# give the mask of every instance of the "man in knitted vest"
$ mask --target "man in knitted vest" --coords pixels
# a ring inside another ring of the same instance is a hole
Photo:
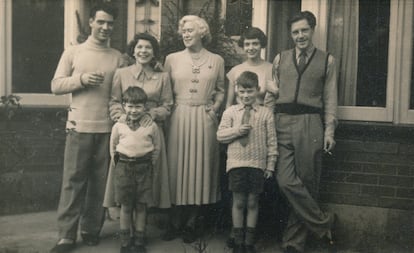
[[[304,11],[292,17],[287,24],[295,45],[294,49],[283,51],[275,57],[273,64],[273,72],[275,81],[278,85],[279,91],[277,95],[269,93],[266,95],[265,104],[274,108],[279,152],[279,157],[277,167],[277,180],[280,188],[290,204],[291,209],[287,226],[283,236],[283,247],[286,252],[303,252],[308,232],[310,231],[327,242],[330,248],[334,247],[333,228],[335,223],[336,215],[321,211],[317,201],[321,167],[322,152],[330,154],[335,145],[334,133],[337,122],[336,114],[337,104],[337,81],[334,57],[328,53],[318,49],[312,44],[312,38],[316,24],[316,18],[310,11]]]
[[[112,84],[112,80],[115,70],[123,65],[121,53],[109,47],[109,41],[117,14],[117,10],[110,3],[103,3],[91,9],[89,23],[92,33],[84,43],[70,47],[63,52],[51,84],[51,89],[54,94],[71,94],[72,100],[68,114],[66,144],[65,149],[63,175],[61,193],[58,209],[58,217],[59,239],[56,245],[51,249],[50,253],[62,253],[71,251],[75,246],[78,229],[79,226],[84,244],[92,246],[98,244],[99,236],[104,220],[104,209],[102,205],[110,157],[108,149],[112,124],[109,115],[108,105]]]

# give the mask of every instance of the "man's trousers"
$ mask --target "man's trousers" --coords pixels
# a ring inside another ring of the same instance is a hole
[[[277,134],[279,154],[277,168],[277,178],[279,186],[290,204],[291,208],[287,226],[283,236],[283,242],[282,247],[292,246],[303,253],[308,231],[315,233],[320,238],[327,234],[332,225],[333,219],[332,215],[322,212],[317,202],[321,170],[321,161],[323,146],[323,125],[319,114],[306,114],[292,115],[281,113],[276,113],[275,119]]]
[[[109,152],[109,143],[110,133],[86,133],[68,132],[66,139],[62,185],[59,205],[58,208],[58,218],[59,238],[64,238],[76,240],[79,222],[81,232],[93,235],[99,235],[103,224],[105,215],[103,205],[103,200],[110,157]]]

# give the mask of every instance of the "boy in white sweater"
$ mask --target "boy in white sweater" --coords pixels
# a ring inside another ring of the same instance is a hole
[[[232,215],[233,227],[233,234],[235,242],[233,249],[233,253],[246,252],[248,253],[255,252],[254,243],[255,230],[258,216],[258,206],[259,196],[264,187],[264,180],[272,176],[277,158],[277,148],[276,135],[273,115],[272,111],[256,103],[256,97],[259,91],[258,78],[256,74],[249,71],[245,71],[237,78],[236,82],[237,94],[241,103],[229,107],[224,112],[217,133],[217,139],[223,143],[228,143],[227,156],[227,163],[226,170],[229,175],[229,189],[233,195]],[[248,209],[244,217],[244,209]]]
[[[110,152],[115,162],[114,178],[115,190],[115,201],[121,205],[120,221],[121,253],[146,253],[144,236],[145,234],[147,210],[147,204],[152,201],[152,168],[159,156],[160,152],[160,137],[157,125],[153,121],[148,127],[143,127],[141,121],[145,113],[145,104],[147,100],[147,96],[142,88],[130,86],[123,94],[122,99],[122,103],[126,116],[126,121],[119,121],[113,126],[111,135],[110,146]],[[134,243],[130,245],[130,229],[133,222],[135,229],[133,232]]]

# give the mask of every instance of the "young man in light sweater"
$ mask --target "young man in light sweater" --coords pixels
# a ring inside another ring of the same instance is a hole
[[[51,84],[51,89],[54,94],[72,94],[72,100],[68,114],[67,126],[68,132],[66,138],[63,175],[61,193],[58,209],[58,217],[59,239],[56,245],[51,249],[50,253],[62,253],[71,251],[75,248],[77,233],[79,226],[83,242],[87,245],[95,245],[99,243],[99,236],[104,220],[104,209],[102,205],[110,157],[108,148],[112,123],[109,116],[108,104],[112,85],[112,78],[116,69],[124,65],[120,52],[109,47],[109,41],[117,14],[117,10],[107,2],[91,8],[89,23],[92,33],[84,43],[70,47],[63,52]]]
[[[224,111],[217,133],[217,138],[220,142],[228,144],[227,155],[227,163],[226,170],[229,175],[229,189],[233,194],[232,216],[233,226],[233,234],[235,242],[233,249],[233,253],[237,253],[244,252],[248,253],[255,252],[254,243],[255,230],[258,216],[258,206],[259,196],[264,187],[264,180],[270,178],[273,173],[278,154],[277,149],[276,134],[273,115],[272,111],[255,103],[259,90],[257,74],[249,71],[245,71],[236,79],[236,88],[240,103],[236,105],[231,106]],[[244,209],[247,209],[246,218],[244,214]]]

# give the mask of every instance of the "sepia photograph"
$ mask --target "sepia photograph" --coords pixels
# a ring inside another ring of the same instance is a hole
[[[0,0],[0,253],[385,253],[414,253],[414,0]]]

